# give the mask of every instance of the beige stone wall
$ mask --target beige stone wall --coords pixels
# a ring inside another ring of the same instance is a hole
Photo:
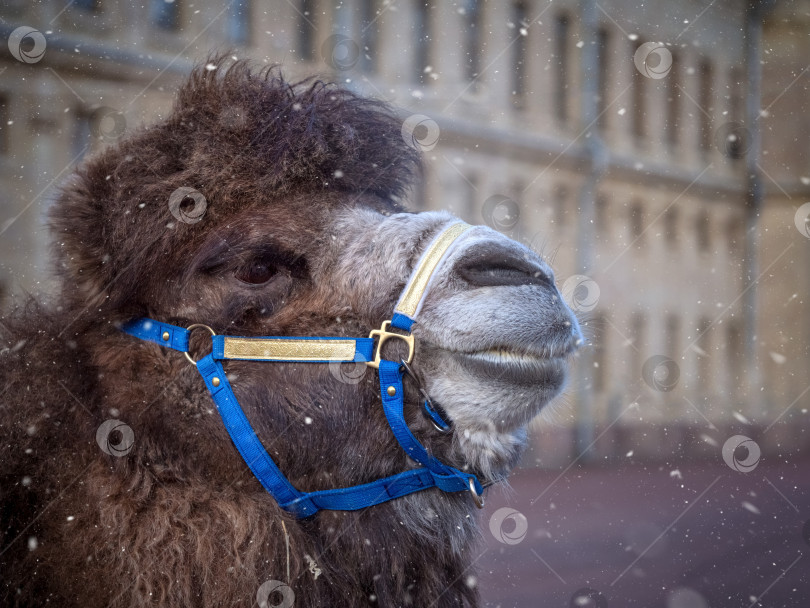
[[[599,181],[593,266],[588,273],[601,290],[598,305],[587,314],[595,368],[579,371],[571,394],[536,426],[538,454],[544,464],[553,462],[548,453],[567,454],[578,393],[592,393],[595,433],[606,432],[597,453],[619,453],[626,441],[654,453],[677,441],[683,428],[721,438],[721,429],[739,423],[735,411],[764,429],[793,402],[786,421],[810,404],[806,390],[810,323],[806,310],[810,281],[807,265],[809,242],[793,226],[793,213],[810,198],[808,83],[808,1],[781,4],[766,22],[763,47],[763,157],[766,203],[759,230],[759,386],[749,387],[741,358],[741,295],[749,284],[743,273],[745,161],[728,159],[715,144],[716,130],[729,121],[745,121],[744,10],[737,2],[679,2],[600,1],[599,22],[607,36],[599,127],[609,153],[605,175]],[[363,19],[364,2],[248,2],[248,47],[233,40],[233,17],[222,2],[178,2],[178,28],[170,31],[153,25],[147,9],[122,0],[98,0],[98,10],[18,2],[0,10],[5,35],[16,26],[29,25],[44,32],[49,45],[42,62],[26,65],[0,52],[0,93],[6,101],[8,150],[0,159],[0,281],[6,290],[36,290],[46,285],[47,237],[41,222],[56,185],[83,156],[106,143],[91,136],[93,110],[104,105],[124,114],[127,130],[157,119],[169,110],[172,90],[185,70],[213,49],[230,47],[263,63],[282,63],[291,78],[317,73],[397,104],[403,115],[424,114],[436,120],[441,130],[438,146],[425,153],[427,182],[414,204],[450,210],[471,222],[482,223],[484,202],[493,195],[509,196],[520,204],[520,222],[508,233],[552,256],[560,286],[577,271],[578,195],[586,173],[584,147],[596,129],[578,122],[582,85],[580,58],[584,44],[577,2],[524,1],[526,22],[516,23],[513,2],[483,2],[479,19],[478,76],[471,82],[467,76],[468,2],[435,2],[423,13],[415,1],[376,2],[370,18]],[[637,45],[662,40],[675,59],[670,73],[662,79],[642,78],[632,62]],[[673,358],[681,375],[674,391],[653,391],[641,377],[642,363],[655,354]],[[351,70],[334,70],[322,46],[332,34],[342,34],[364,55]],[[559,51],[568,57],[565,122],[557,115]],[[513,97],[516,52],[524,52],[524,93],[518,105]],[[431,36],[421,48],[414,23],[427,18]],[[556,39],[561,18],[567,18],[567,34],[562,45]],[[703,90],[705,62],[710,66],[708,95]],[[422,47],[429,65],[415,66]]]

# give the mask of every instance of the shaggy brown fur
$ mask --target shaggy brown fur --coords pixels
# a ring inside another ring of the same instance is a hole
[[[278,508],[236,453],[200,377],[180,354],[127,337],[116,329],[126,320],[143,315],[182,325],[203,321],[221,332],[240,335],[364,335],[391,312],[401,283],[371,302],[340,303],[310,277],[324,247],[324,226],[334,210],[358,204],[393,213],[419,167],[418,155],[402,141],[399,122],[385,105],[320,82],[287,84],[274,68],[257,73],[241,62],[229,66],[216,58],[217,70],[197,69],[180,91],[175,109],[165,121],[134,134],[84,164],[62,189],[51,214],[61,291],[54,304],[30,303],[0,322],[0,455],[1,495],[0,596],[3,605],[223,607],[255,605],[257,588],[267,579],[289,583],[296,595],[295,606],[475,606],[478,592],[465,583],[475,536],[470,497],[431,491],[357,512],[324,512],[301,522]],[[372,373],[357,385],[338,383],[325,366],[228,362],[236,395],[272,456],[296,487],[308,491],[363,483],[404,470],[409,465],[386,424]],[[113,417],[126,422],[136,434],[133,451],[120,459],[104,454],[94,440],[99,424]],[[171,192],[188,185],[204,193],[209,203],[204,220],[192,225],[175,221],[166,205]],[[254,290],[231,279],[256,260],[276,266],[284,276],[269,290]],[[440,456],[449,449],[447,439],[423,431],[427,423],[411,412],[414,431]],[[194,353],[203,351],[200,332],[193,339]]]

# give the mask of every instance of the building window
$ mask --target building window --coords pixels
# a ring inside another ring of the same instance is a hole
[[[567,187],[561,184],[555,187],[553,196],[554,200],[554,207],[555,223],[558,228],[563,228],[566,222],[565,222],[567,211],[569,193]]]
[[[670,72],[667,76],[667,103],[665,133],[666,141],[671,151],[677,148],[679,141],[679,119],[681,108],[681,104],[679,74],[679,64],[676,58],[675,53],[672,56],[672,67]]]
[[[597,63],[598,67],[597,72],[594,76],[598,79],[597,88],[597,93],[598,97],[597,104],[597,126],[604,131],[607,125],[607,118],[608,114],[606,110],[608,101],[608,95],[609,55],[609,33],[605,27],[598,27],[596,34]]]
[[[597,234],[603,232],[608,232],[607,228],[608,218],[608,202],[607,195],[600,193],[595,197],[595,226]]]
[[[428,191],[429,169],[427,165],[424,165],[421,172],[420,179],[417,179],[414,186],[414,205],[419,211],[423,211],[427,209],[428,199]]]
[[[704,211],[699,214],[696,219],[696,233],[697,243],[699,251],[704,252],[708,251],[711,246],[710,236],[711,230],[709,213]]]
[[[522,205],[522,200],[524,196],[524,193],[527,187],[525,182],[521,178],[516,178],[512,180],[510,187],[510,197],[520,208]]]
[[[632,314],[630,321],[630,338],[632,341],[632,350],[629,358],[630,364],[630,378],[641,378],[643,362],[641,353],[643,353],[645,342],[646,319],[642,312],[636,312]]]
[[[10,150],[10,133],[11,125],[9,125],[10,117],[9,101],[7,96],[4,95],[0,95],[0,155],[7,155]]]
[[[672,249],[676,249],[678,238],[678,208],[671,206],[665,211],[664,218],[664,227],[666,243]]]
[[[359,68],[366,73],[377,73],[378,33],[378,26],[377,22],[378,14],[378,0],[361,0],[360,13],[360,35],[362,50],[359,60]]]
[[[729,75],[729,83],[728,112],[731,124],[742,126],[743,120],[743,116],[742,103],[744,99],[743,85],[740,68],[731,68]],[[745,132],[742,128],[735,128],[727,133],[727,137],[734,137],[725,142],[725,147],[726,155],[733,160],[738,160],[744,157],[749,142],[744,140]]]
[[[554,22],[554,31],[553,48],[555,64],[554,107],[556,118],[565,123],[569,118],[568,109],[568,92],[569,64],[568,41],[570,30],[570,21],[567,15],[558,15]]]
[[[726,226],[726,232],[727,248],[730,255],[735,256],[739,255],[742,250],[742,244],[743,236],[741,227],[742,223],[738,218],[734,217],[728,220]]]
[[[316,0],[301,0],[299,5],[298,16],[298,53],[300,58],[304,61],[313,61],[315,57],[315,36],[317,24],[316,21]]]
[[[599,393],[604,392],[606,383],[607,349],[607,324],[606,319],[603,315],[599,314],[588,324],[592,327],[593,353],[593,366],[592,387],[594,392]]]
[[[644,230],[644,214],[643,205],[639,202],[634,202],[630,208],[630,221],[631,235],[634,240],[640,239]]]
[[[479,207],[478,200],[478,179],[476,175],[472,174],[467,174],[463,180],[465,188],[465,199],[463,202],[466,208],[464,210],[464,215],[466,219],[474,223],[478,216]]]
[[[729,384],[730,393],[734,395],[738,394],[742,377],[742,352],[743,346],[742,333],[739,322],[735,319],[732,319],[727,322],[726,329],[727,353],[728,360]]]
[[[463,28],[465,35],[465,53],[466,57],[465,66],[465,77],[470,82],[475,82],[480,73],[480,63],[483,40],[481,34],[481,24],[482,2],[479,0],[464,0],[463,5],[464,9],[463,13],[465,22]]]
[[[250,42],[250,25],[251,21],[250,14],[250,0],[236,0],[230,5],[227,23],[228,31],[228,37],[233,43],[244,46],[248,46]]]
[[[179,23],[179,0],[175,0],[170,2],[165,0],[152,0],[150,7],[150,15],[152,23],[161,28],[167,30],[177,30]]]
[[[744,100],[744,89],[741,70],[739,67],[732,67],[729,73],[729,117],[732,122],[740,123],[743,119],[743,112],[742,103]]]
[[[710,337],[709,332],[711,325],[711,321],[706,317],[701,317],[697,326],[698,335],[695,344],[699,349],[700,365],[698,365],[698,387],[701,392],[705,394],[711,389],[712,370],[711,364],[712,362]]]
[[[425,84],[430,82],[429,73],[425,70],[430,66],[431,44],[431,35],[430,8],[428,4],[425,0],[417,0],[414,13],[414,31],[416,38],[416,45],[414,51],[414,72],[415,82]]]
[[[524,109],[526,100],[527,46],[527,35],[523,34],[529,26],[528,8],[525,2],[521,1],[513,3],[512,8],[513,15],[512,20],[514,24],[516,38],[512,46],[513,51],[512,62],[512,96],[513,106],[518,109]]]
[[[665,346],[670,358],[675,361],[679,360],[681,357],[680,346],[680,320],[678,316],[674,314],[669,314],[666,319],[665,336]]]
[[[646,78],[639,71],[634,69],[632,79],[632,103],[633,105],[631,113],[631,133],[635,140],[637,145],[641,145],[644,141],[646,134]],[[638,43],[633,51],[638,49],[642,43]]]
[[[86,108],[80,108],[75,112],[71,144],[71,154],[74,162],[78,162],[92,147],[91,132],[91,114]]]
[[[699,70],[699,92],[698,101],[700,108],[700,148],[703,153],[707,154],[711,148],[712,138],[712,122],[711,118],[713,93],[712,70],[711,65],[707,59],[703,59],[700,63]]]

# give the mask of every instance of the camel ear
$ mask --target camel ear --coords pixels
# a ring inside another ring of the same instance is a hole
[[[106,149],[80,166],[61,187],[49,213],[57,275],[61,280],[61,294],[63,307],[99,316],[129,317],[135,314],[148,314],[158,276],[172,271],[166,261],[189,239],[193,239],[192,224],[182,226],[187,230],[178,230],[168,203],[171,194],[179,186],[170,179],[183,167],[175,157],[167,154],[159,145],[165,139],[162,130],[152,128],[150,132]],[[148,164],[164,168],[169,175],[158,175]]]
[[[112,209],[105,202],[111,203],[113,194],[108,184],[109,180],[98,176],[99,170],[98,164],[94,163],[74,173],[62,187],[49,213],[57,275],[62,279],[62,296],[74,304],[97,307],[107,300],[114,274],[109,240],[113,224],[106,215]]]

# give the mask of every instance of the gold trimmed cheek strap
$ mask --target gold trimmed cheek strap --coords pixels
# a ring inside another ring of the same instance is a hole
[[[215,359],[225,359],[322,363],[337,362],[366,362],[372,359],[373,339],[369,338],[350,339],[342,338],[306,338],[266,337],[248,338],[217,335],[213,337],[213,355]]]

